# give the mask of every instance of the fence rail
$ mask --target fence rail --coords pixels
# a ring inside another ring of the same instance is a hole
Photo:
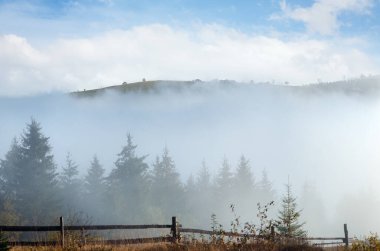
[[[109,244],[116,245],[129,244],[144,243],[167,242],[175,242],[179,241],[181,233],[186,233],[210,235],[217,235],[221,234],[226,237],[234,237],[257,238],[255,239],[266,238],[264,236],[249,234],[244,234],[233,232],[223,232],[221,233],[217,231],[191,228],[182,228],[182,225],[178,224],[176,217],[172,217],[172,221],[171,224],[157,224],[135,225],[77,225],[65,226],[64,224],[63,217],[60,217],[60,226],[0,226],[0,232],[60,232],[60,239],[56,241],[10,241],[8,245],[15,246],[65,246],[65,231],[105,230],[120,230],[143,229],[170,229],[171,235],[164,237],[136,238],[130,239],[106,240],[85,240],[85,244]],[[295,240],[304,241],[322,241],[324,242],[313,243],[313,245],[341,245],[343,244],[347,246],[352,239],[348,237],[347,224],[344,224],[344,237],[319,237],[295,238]],[[271,230],[271,238],[275,239],[274,227]]]
[[[324,245],[343,245],[348,246],[349,244],[352,240],[352,238],[348,238],[347,224],[344,224],[344,231],[345,237],[317,237],[295,238],[291,238],[297,241],[331,241],[329,242],[323,242],[313,243],[313,245],[323,246]],[[217,231],[205,230],[201,229],[185,228],[178,228],[179,232],[182,233],[202,234],[209,235],[217,235],[220,233]],[[222,235],[228,237],[238,237],[255,238],[257,239],[264,238],[264,236],[248,234],[244,234],[233,232],[223,232]],[[274,234],[274,230],[272,228],[272,232],[271,230],[273,236],[270,238],[274,239],[275,238]]]
[[[87,230],[117,230],[140,229],[154,229],[171,228],[173,225],[167,225],[151,224],[149,225],[86,225],[68,226],[64,226],[64,230],[68,231]],[[58,231],[62,230],[60,226],[0,226],[0,231],[21,232],[41,232]]]
[[[92,244],[111,245],[116,245],[137,244],[147,243],[166,242],[172,242],[172,237],[152,237],[148,238],[139,238],[129,239],[107,240],[86,240],[86,244]],[[61,244],[60,241],[15,241],[7,243],[11,246],[58,246]]]
[[[64,223],[63,217],[60,217],[60,226],[0,226],[0,232],[60,232],[60,241],[12,241],[8,242],[10,246],[55,246],[59,245],[63,247],[65,246],[65,231],[75,231],[98,230],[114,230],[159,229],[170,229],[172,236],[162,237],[137,238],[129,239],[107,240],[85,240],[85,243],[98,244],[110,244],[115,245],[128,244],[143,243],[166,242],[176,242],[178,238],[178,230],[179,225],[177,223],[176,217],[172,217],[172,224],[156,224],[134,225],[71,225],[65,226]]]

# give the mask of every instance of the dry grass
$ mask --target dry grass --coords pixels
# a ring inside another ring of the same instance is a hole
[[[312,247],[304,245],[291,245],[277,246],[273,244],[261,244],[243,245],[211,244],[202,243],[192,244],[180,244],[157,243],[153,244],[136,244],[115,246],[105,245],[88,245],[84,247],[80,248],[75,247],[71,247],[63,249],[59,247],[16,247],[12,248],[12,251],[232,251],[236,250],[243,251],[299,251],[303,250],[308,251],[320,251],[325,249],[320,248]],[[331,250],[337,250],[335,249],[328,249]]]

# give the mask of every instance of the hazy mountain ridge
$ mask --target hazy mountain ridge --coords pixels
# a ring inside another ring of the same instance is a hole
[[[187,90],[204,92],[213,89],[209,87],[218,87],[223,89],[244,87],[253,88],[268,88],[281,90],[285,89],[298,94],[314,94],[341,93],[349,95],[372,95],[380,93],[380,75],[364,77],[354,79],[344,80],[332,82],[323,82],[311,84],[301,85],[278,84],[267,82],[253,83],[255,82],[245,83],[239,82],[232,80],[224,80],[202,81],[198,79],[190,81],[158,80],[146,81],[130,83],[125,82],[120,85],[109,86],[101,88],[72,92],[70,94],[77,97],[95,97],[103,94],[106,92],[111,91],[124,94],[129,93],[158,93],[165,89],[176,92],[187,91]]]

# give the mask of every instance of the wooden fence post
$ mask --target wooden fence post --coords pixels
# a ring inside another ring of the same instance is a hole
[[[60,238],[61,236],[60,243],[63,250],[65,242],[64,237],[64,221],[62,215],[60,218]]]
[[[349,243],[348,235],[347,224],[344,224],[344,236],[345,234],[344,240],[345,246],[348,247]]]
[[[176,243],[177,241],[177,223],[176,218],[174,215],[172,218],[172,225],[171,227],[173,243]]]

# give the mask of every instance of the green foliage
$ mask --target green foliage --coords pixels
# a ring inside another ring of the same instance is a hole
[[[218,221],[215,214],[212,214],[211,217],[211,228],[213,233],[211,234],[210,239],[211,244],[219,244],[224,243],[225,232],[223,229],[223,227]]]
[[[5,235],[0,231],[0,251],[6,251],[10,250],[10,248],[8,244],[8,241]]]
[[[131,222],[141,222],[146,219],[148,207],[148,199],[147,195],[149,191],[148,172],[148,165],[144,162],[146,157],[147,156],[138,157],[135,152],[137,145],[133,144],[131,135],[128,134],[127,139],[127,145],[122,148],[115,163],[115,167],[111,172],[108,178],[108,199],[115,210],[113,210],[114,216],[117,219],[125,219]]]
[[[296,198],[292,196],[291,188],[290,184],[286,184],[286,193],[282,199],[282,207],[279,213],[277,224],[277,229],[280,235],[288,238],[299,237],[305,237],[306,233],[302,228],[305,223],[299,223],[300,211],[297,210]]]
[[[106,189],[105,177],[104,175],[105,171],[98,159],[96,154],[91,161],[90,166],[84,179],[84,190],[83,195],[84,199],[87,203],[88,207],[87,206],[86,212],[95,217],[101,218],[105,217],[107,213],[104,209],[104,205]]]
[[[77,206],[80,200],[81,182],[78,175],[79,175],[78,166],[73,160],[70,153],[67,153],[66,158],[66,162],[65,166],[63,166],[61,175],[59,177],[60,185],[65,208],[65,212],[67,209],[71,210]]]
[[[234,181],[234,177],[232,172],[230,163],[226,157],[223,158],[222,164],[218,171],[217,175],[215,179],[214,187],[215,193],[215,201],[216,209],[214,209],[217,214],[224,215],[228,213],[228,210],[225,210],[225,205],[231,204],[236,202],[236,197],[240,194],[234,194],[233,187]],[[206,200],[210,200],[207,197]]]
[[[234,179],[235,183],[234,185],[236,190],[240,193],[252,193],[254,188],[255,188],[255,181],[249,164],[249,160],[244,157],[246,156],[242,155],[239,162]]]
[[[184,203],[184,190],[180,178],[179,174],[176,169],[175,164],[173,160],[170,156],[167,148],[164,148],[161,158],[157,157],[153,167],[151,178],[151,194],[154,207],[160,208],[162,216],[165,218],[161,220],[169,219],[172,215],[178,215],[181,211],[179,207],[173,207],[173,205],[180,205]]]
[[[70,153],[67,153],[66,158],[66,165],[62,168],[63,170],[62,174],[60,175],[60,179],[61,183],[64,188],[72,187],[73,185],[77,185],[78,181],[79,181],[77,178],[79,173],[77,164],[73,161]]]
[[[86,194],[92,196],[96,196],[100,195],[104,192],[105,186],[105,179],[104,175],[105,171],[101,164],[100,163],[96,155],[95,155],[91,163],[86,176],[85,178],[85,182]]]
[[[367,238],[366,236],[365,240],[361,240],[355,239],[352,244],[351,246],[351,250],[354,251],[376,251],[380,250],[380,240],[378,235],[374,233],[371,233]]]
[[[275,200],[275,192],[273,189],[272,183],[271,182],[268,177],[266,170],[263,170],[262,172],[262,176],[257,186],[259,201],[271,201]]]
[[[56,175],[57,177],[56,168],[49,143],[49,138],[44,136],[41,131],[41,127],[33,118],[31,122],[27,127],[21,138],[21,142],[14,141],[4,160],[0,163],[2,172],[3,188],[6,197],[12,200],[16,210],[22,217],[22,221],[31,224],[38,224],[50,222],[57,214],[58,206],[59,205],[57,195],[58,189]]]

